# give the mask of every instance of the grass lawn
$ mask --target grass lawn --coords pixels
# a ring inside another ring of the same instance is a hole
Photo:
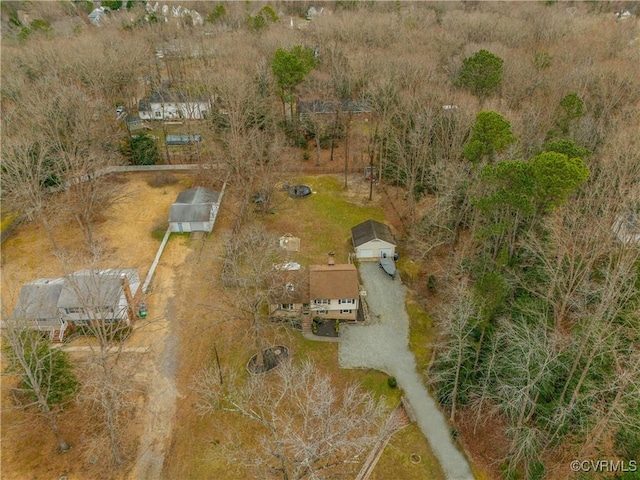
[[[407,297],[405,304],[410,324],[409,345],[416,358],[416,364],[419,371],[427,367],[431,354],[431,349],[428,345],[434,342],[435,338],[435,333],[432,319],[410,293]]]
[[[299,183],[309,185],[314,193],[308,197],[300,199],[294,199],[287,196],[285,192],[278,192],[275,206],[276,214],[267,218],[268,229],[281,234],[289,233],[301,239],[301,250],[297,256],[299,262],[305,265],[325,262],[329,251],[335,251],[337,263],[346,263],[348,254],[352,251],[351,236],[351,227],[371,218],[384,223],[384,210],[377,205],[361,206],[349,198],[338,175],[326,176],[302,177],[294,179],[289,183]]]
[[[433,455],[429,444],[416,424],[412,424],[398,432],[391,438],[369,480],[386,480],[391,479],[414,480],[444,480],[445,478],[438,462]],[[413,457],[414,463],[410,459],[411,454],[417,454],[419,458]]]

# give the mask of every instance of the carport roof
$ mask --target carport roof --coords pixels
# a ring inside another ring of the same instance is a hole
[[[357,225],[351,229],[353,243],[354,247],[358,247],[374,239],[382,240],[393,245],[395,245],[392,233],[388,226],[374,220],[368,220]]]

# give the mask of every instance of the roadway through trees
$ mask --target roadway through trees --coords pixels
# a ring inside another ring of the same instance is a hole
[[[344,368],[372,368],[383,371],[396,378],[406,397],[414,408],[417,424],[427,439],[447,478],[453,480],[470,480],[474,478],[467,460],[454,443],[450,435],[449,426],[434,400],[428,393],[416,368],[415,357],[408,347],[409,329],[409,322],[405,307],[405,298],[407,290],[398,277],[394,280],[380,270],[376,263],[362,263],[359,268],[364,287],[367,292],[366,300],[371,311],[371,324],[367,326],[345,325],[341,327],[341,340],[339,350],[340,366]]]

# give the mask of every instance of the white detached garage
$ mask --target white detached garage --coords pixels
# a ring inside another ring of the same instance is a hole
[[[374,220],[368,220],[351,228],[352,240],[357,259],[363,261],[371,260],[376,261],[386,255],[388,257],[393,258],[396,246],[391,231],[388,226]]]
[[[170,209],[169,221],[170,231],[179,233],[200,231],[211,232],[215,221],[220,203],[221,194],[213,190],[202,187],[195,187],[180,193]]]

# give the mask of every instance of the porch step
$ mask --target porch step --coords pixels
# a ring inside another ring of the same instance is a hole
[[[57,329],[53,331],[52,338],[52,342],[55,343],[63,343],[63,341],[61,339],[61,330],[59,329]]]
[[[309,315],[303,315],[301,324],[302,328],[302,332],[306,334],[311,334],[312,332],[312,323],[311,316]]]

